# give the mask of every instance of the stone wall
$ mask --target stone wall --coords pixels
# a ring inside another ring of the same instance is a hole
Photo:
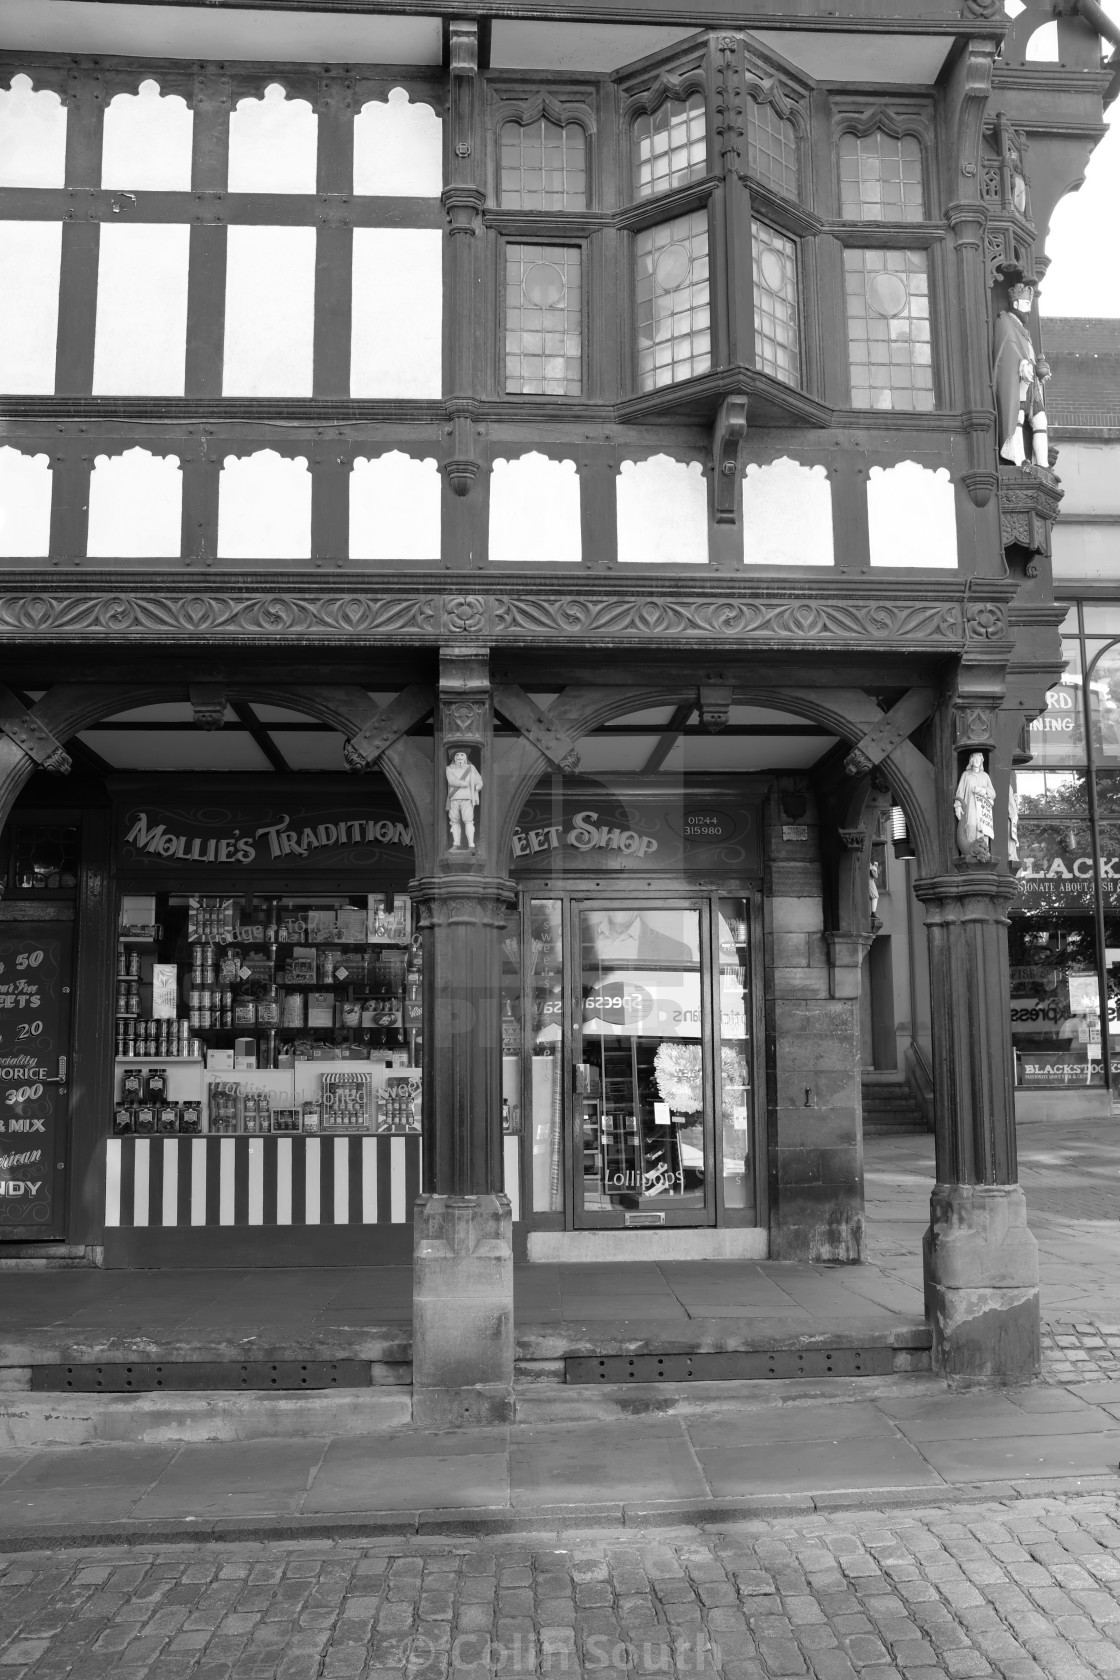
[[[858,1261],[861,1256],[863,1236],[863,1172],[860,1097],[861,1066],[858,979],[837,985],[824,928],[819,828],[815,804],[807,781],[782,777],[766,809],[764,939],[771,1257],[787,1261]],[[855,996],[832,995],[854,989]]]

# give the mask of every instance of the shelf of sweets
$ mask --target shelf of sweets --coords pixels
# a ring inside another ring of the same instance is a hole
[[[146,1051],[131,1056],[125,1055],[118,1055],[114,1058],[116,1066],[127,1066],[132,1067],[144,1063],[162,1066],[166,1064],[186,1066],[188,1065],[203,1066],[204,1057],[166,1055],[157,1053],[150,1054]]]

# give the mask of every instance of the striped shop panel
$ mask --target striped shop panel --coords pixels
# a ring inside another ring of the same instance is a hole
[[[107,1139],[105,1223],[108,1227],[279,1226],[411,1223],[413,1204],[421,1188],[421,1139],[415,1135],[350,1137],[130,1137]],[[518,1137],[504,1138],[505,1177],[515,1220],[520,1218]]]

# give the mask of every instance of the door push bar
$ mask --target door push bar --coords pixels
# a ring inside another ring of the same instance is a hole
[[[67,1076],[67,1059],[66,1055],[59,1055],[58,1060],[58,1072],[56,1076],[44,1076],[40,1083],[58,1083],[61,1087],[65,1087]]]

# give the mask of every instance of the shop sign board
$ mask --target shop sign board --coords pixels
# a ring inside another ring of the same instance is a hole
[[[1018,1085],[1022,1088],[1050,1089],[1103,1084],[1102,1064],[1099,1059],[1090,1059],[1082,1052],[1045,1051],[1022,1053],[1016,1055]]]
[[[760,871],[760,805],[744,798],[738,778],[709,778],[701,785],[622,778],[550,778],[539,784],[523,808],[513,836],[511,866],[513,875],[627,874],[723,872],[733,875],[751,875]]]
[[[1094,865],[1089,843],[1088,824],[1081,818],[1073,822],[1020,823],[1020,869],[1014,880],[1021,908],[1090,908],[1093,903]],[[1100,825],[1100,881],[1104,905],[1120,907],[1120,837],[1114,824]],[[1071,848],[1066,842],[1072,825],[1076,844]]]
[[[67,1079],[70,1045],[71,927],[64,923],[8,925],[0,931],[0,1239],[64,1237],[64,1176],[69,1141]]]
[[[288,874],[314,870],[379,869],[406,876],[412,871],[413,839],[410,826],[388,784],[373,777],[357,786],[353,796],[312,797],[279,795],[271,799],[242,799],[212,792],[181,803],[160,799],[158,787],[151,797],[135,793],[118,804],[116,819],[117,866],[128,871],[173,870],[179,873]]]

